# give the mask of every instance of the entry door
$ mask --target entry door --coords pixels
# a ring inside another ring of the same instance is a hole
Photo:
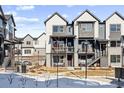
[[[106,44],[101,44],[101,46],[102,56],[105,55],[106,55]]]
[[[72,55],[68,55],[67,58],[68,62],[68,66],[73,66],[72,57]]]

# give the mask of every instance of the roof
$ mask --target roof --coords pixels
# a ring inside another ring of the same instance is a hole
[[[100,19],[99,19],[93,14],[88,10],[85,10],[85,11],[75,18],[73,21],[74,22],[86,12],[88,13],[94,18],[100,22]]]
[[[14,25],[15,26],[16,26],[13,15],[11,14],[9,15],[5,15],[6,20],[9,20],[11,17]]]
[[[5,16],[1,6],[0,4],[0,18],[2,18],[5,22]]]
[[[33,40],[34,38],[29,34],[27,34],[24,38],[23,36],[23,40],[28,36],[30,36]]]
[[[28,34],[22,38],[20,38],[16,37],[16,39],[20,40],[24,40],[27,36],[30,36],[33,40],[37,40],[39,38],[44,34],[47,35],[46,34],[45,32],[43,33],[39,36],[37,37],[33,37],[29,34]]]
[[[62,19],[68,24],[67,20],[58,13],[56,11],[55,13],[43,22],[46,24],[46,22],[50,20],[53,16],[57,15]]]
[[[109,16],[105,21],[104,19],[104,22],[108,20],[110,18],[115,14],[121,18],[123,21],[124,19],[124,18],[121,14],[116,11],[117,12],[115,12]]]
[[[44,31],[37,39],[41,37],[41,36],[45,34],[46,36],[46,33]]]

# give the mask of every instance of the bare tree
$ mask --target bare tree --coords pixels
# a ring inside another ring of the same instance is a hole
[[[7,78],[8,79],[10,86],[13,82],[14,78],[14,74],[12,73],[13,74],[9,74]]]
[[[25,89],[26,81],[27,83],[27,78],[23,76],[20,78],[20,81],[23,89],[24,87]]]

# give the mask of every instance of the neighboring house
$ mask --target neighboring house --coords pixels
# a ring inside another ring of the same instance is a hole
[[[58,66],[70,67],[74,67],[85,66],[86,60],[87,62],[87,66],[94,66],[107,67],[105,66],[114,67],[119,67],[123,66],[123,58],[124,60],[123,51],[123,47],[120,45],[123,45],[124,33],[123,28],[124,30],[124,19],[120,14],[116,12],[114,13],[108,18],[105,21],[101,22],[97,17],[93,15],[90,11],[86,10],[77,17],[72,21],[72,24],[69,24],[66,19],[63,18],[60,14],[56,13],[55,13],[45,21],[46,39],[46,66],[50,67],[60,65]]]
[[[4,34],[6,23],[5,17],[2,9],[0,5],[0,66],[1,66],[4,60]]]
[[[23,38],[16,38],[22,42],[22,44],[16,44],[15,47],[16,52],[15,57],[15,61],[27,61],[32,62],[30,63],[37,65],[35,64],[44,65],[45,63],[45,36],[46,34],[45,33],[41,34],[38,38],[34,38],[30,35],[28,34]]]
[[[1,56],[0,55],[1,59],[1,63],[0,66],[1,64],[4,68],[5,67],[13,65],[14,61],[14,45],[16,41],[15,40],[15,31],[16,31],[15,27],[16,27],[13,16],[11,15],[5,15],[4,14],[2,11],[1,5],[0,8],[1,12],[0,16],[4,15],[4,16],[2,21],[0,18],[1,23],[0,21],[0,24],[2,28],[1,32],[4,33],[0,36],[1,48],[2,46],[1,50],[3,51]],[[1,37],[2,35],[2,39]]]

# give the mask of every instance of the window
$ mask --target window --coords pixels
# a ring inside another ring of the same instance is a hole
[[[29,41],[27,41],[26,44],[29,45],[32,43]]]
[[[119,63],[120,61],[120,55],[111,55],[111,63]]]
[[[119,41],[111,41],[110,44],[111,47],[120,47],[121,42]]]
[[[0,25],[1,29],[3,26],[3,22],[1,18],[0,19]]]
[[[116,47],[116,41],[111,41],[110,44],[111,42],[111,47]]]
[[[116,32],[121,31],[121,24],[110,24],[110,31],[112,32]]]
[[[27,54],[31,54],[31,50],[24,50],[24,53]]]
[[[119,41],[117,41],[117,47],[120,47],[121,42]]]
[[[64,30],[64,26],[53,26],[53,32],[63,32]]]
[[[92,32],[93,30],[93,23],[81,23],[81,30],[85,32]]]
[[[53,56],[53,61],[54,63],[58,63],[59,61],[59,56]]]

